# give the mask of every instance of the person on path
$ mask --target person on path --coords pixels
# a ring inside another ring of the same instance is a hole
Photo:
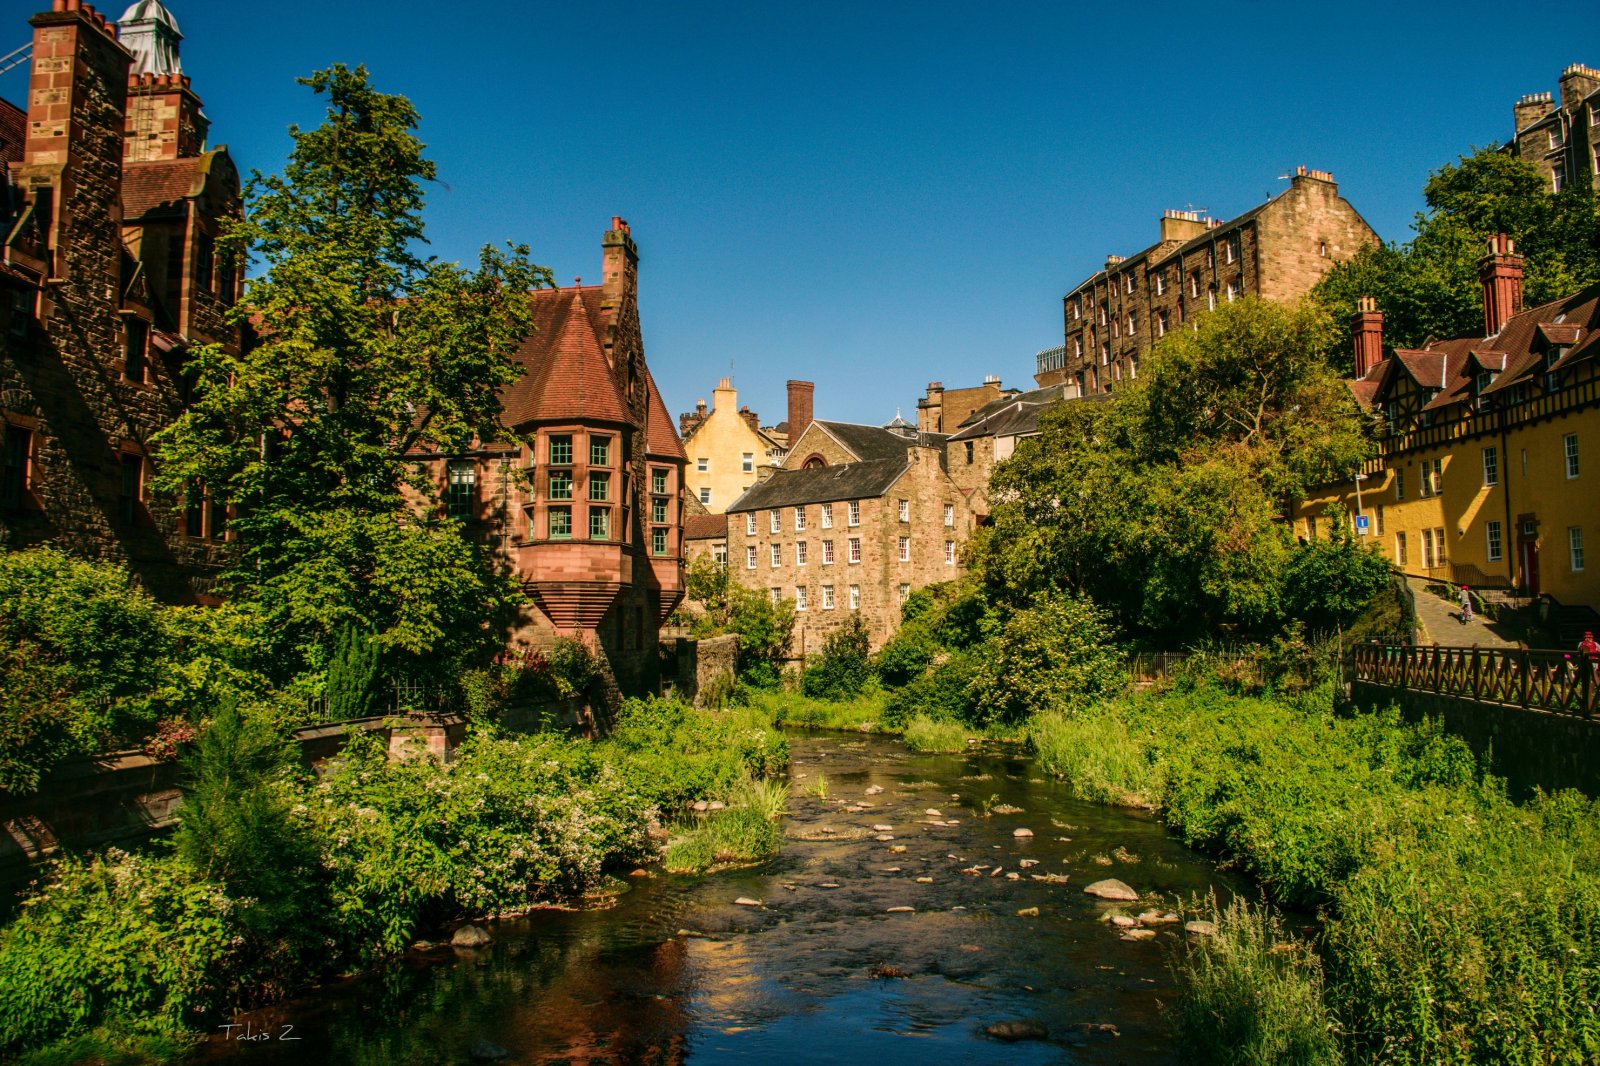
[[[1590,662],[1600,661],[1600,643],[1597,643],[1593,631],[1585,631],[1577,649]]]
[[[1460,588],[1460,601],[1461,613],[1460,617],[1463,625],[1472,621],[1472,605],[1469,587],[1463,584]]]

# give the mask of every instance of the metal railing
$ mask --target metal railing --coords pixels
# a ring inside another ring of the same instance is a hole
[[[1378,686],[1462,697],[1484,702],[1588,718],[1595,717],[1600,694],[1600,657],[1552,650],[1410,646],[1373,643],[1352,648],[1351,676],[1354,681]]]

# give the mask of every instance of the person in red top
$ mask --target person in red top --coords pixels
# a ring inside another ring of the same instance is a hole
[[[1600,643],[1597,643],[1592,631],[1585,631],[1577,649],[1582,654],[1592,661],[1600,658]]]

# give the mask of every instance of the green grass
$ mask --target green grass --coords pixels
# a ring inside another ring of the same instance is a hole
[[[150,1066],[182,1060],[199,1042],[199,1035],[170,1028],[153,1019],[109,1022],[92,1030],[77,1033],[12,1059],[19,1066],[77,1066],[92,1062],[98,1066]]]
[[[1236,900],[1220,913],[1212,912],[1218,928],[1215,937],[1194,937],[1175,967],[1187,987],[1174,1007],[1174,1021],[1181,1036],[1186,1061],[1202,1066],[1338,1066],[1343,1060],[1334,1023],[1323,997],[1322,965],[1309,944],[1286,935],[1279,920],[1267,909]]]
[[[1337,1023],[1346,1061],[1404,1066],[1532,1066],[1600,1061],[1600,803],[1572,792],[1514,805],[1498,781],[1481,777],[1467,745],[1434,725],[1406,726],[1392,713],[1344,719],[1304,698],[1294,707],[1202,686],[1190,692],[1131,696],[1093,714],[1040,721],[1034,739],[1044,761],[1084,798],[1101,799],[1121,791],[1150,802],[1185,841],[1254,876],[1276,902],[1320,909],[1324,924],[1316,945],[1326,977],[1322,998]],[[1214,983],[1263,981],[1246,954],[1211,959]],[[1259,1010],[1274,1011],[1278,993],[1262,988]]]
[[[835,701],[811,698],[792,691],[757,690],[752,693],[752,704],[766,715],[772,725],[859,732],[883,732],[883,713],[888,701],[888,694],[880,690],[869,691],[854,699]]]
[[[952,753],[966,750],[968,731],[962,724],[954,721],[934,719],[924,715],[915,715],[906,722],[904,732],[905,744],[914,750],[927,753]]]
[[[786,808],[789,790],[786,784],[770,781],[745,781],[729,795],[727,808],[691,822],[684,833],[669,844],[663,859],[664,867],[671,872],[696,873],[719,867],[760,862],[776,854],[783,844],[780,824]]]

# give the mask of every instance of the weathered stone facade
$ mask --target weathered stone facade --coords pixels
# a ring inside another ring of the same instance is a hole
[[[179,414],[184,401],[183,360],[191,344],[239,342],[223,315],[238,293],[238,273],[217,262],[212,242],[223,221],[242,210],[238,176],[224,149],[204,151],[196,136],[173,138],[139,155],[127,139],[130,97],[158,94],[152,75],[130,73],[131,55],[117,40],[116,27],[79,0],[56,0],[52,11],[34,16],[33,60],[22,143],[0,140],[10,196],[0,194],[0,231],[8,234],[0,263],[0,417],[4,425],[3,481],[0,485],[0,536],[12,548],[52,542],[84,554],[124,562],[155,595],[180,602],[205,598],[225,552],[226,516],[202,498],[164,498],[148,488],[160,459],[151,438]],[[180,74],[165,79],[159,92],[188,96],[197,114],[199,103]],[[0,102],[0,110],[14,118],[20,110]]]
[[[1539,167],[1553,192],[1571,185],[1600,186],[1600,109],[1600,71],[1577,63],[1564,69],[1559,80],[1559,103],[1547,92],[1523,95],[1513,107],[1513,135],[1505,149]]]
[[[1192,212],[1168,211],[1161,221],[1160,241],[1132,257],[1110,256],[1105,266],[1064,297],[1065,345],[1040,354],[1035,378],[1040,387],[1066,384],[1070,397],[1111,393],[1122,380],[1137,378],[1141,359],[1162,336],[1221,304],[1247,296],[1286,302],[1304,296],[1332,265],[1380,238],[1340,194],[1330,174],[1301,167],[1291,179],[1290,189],[1227,223],[1203,218]]]
[[[730,572],[737,581],[795,603],[797,618],[793,651],[804,658],[819,652],[828,636],[857,614],[867,627],[873,648],[881,647],[899,627],[902,603],[912,590],[961,575],[960,550],[977,523],[962,491],[945,471],[943,436],[815,421],[795,443],[784,469],[743,495],[729,510],[727,537]]]
[[[742,493],[762,478],[770,475],[782,462],[786,449],[771,431],[764,431],[755,412],[738,406],[737,393],[730,378],[722,378],[713,393],[713,402],[710,410],[702,400],[693,412],[679,415],[679,424],[688,461],[685,477],[688,493],[709,513],[720,514]]]

